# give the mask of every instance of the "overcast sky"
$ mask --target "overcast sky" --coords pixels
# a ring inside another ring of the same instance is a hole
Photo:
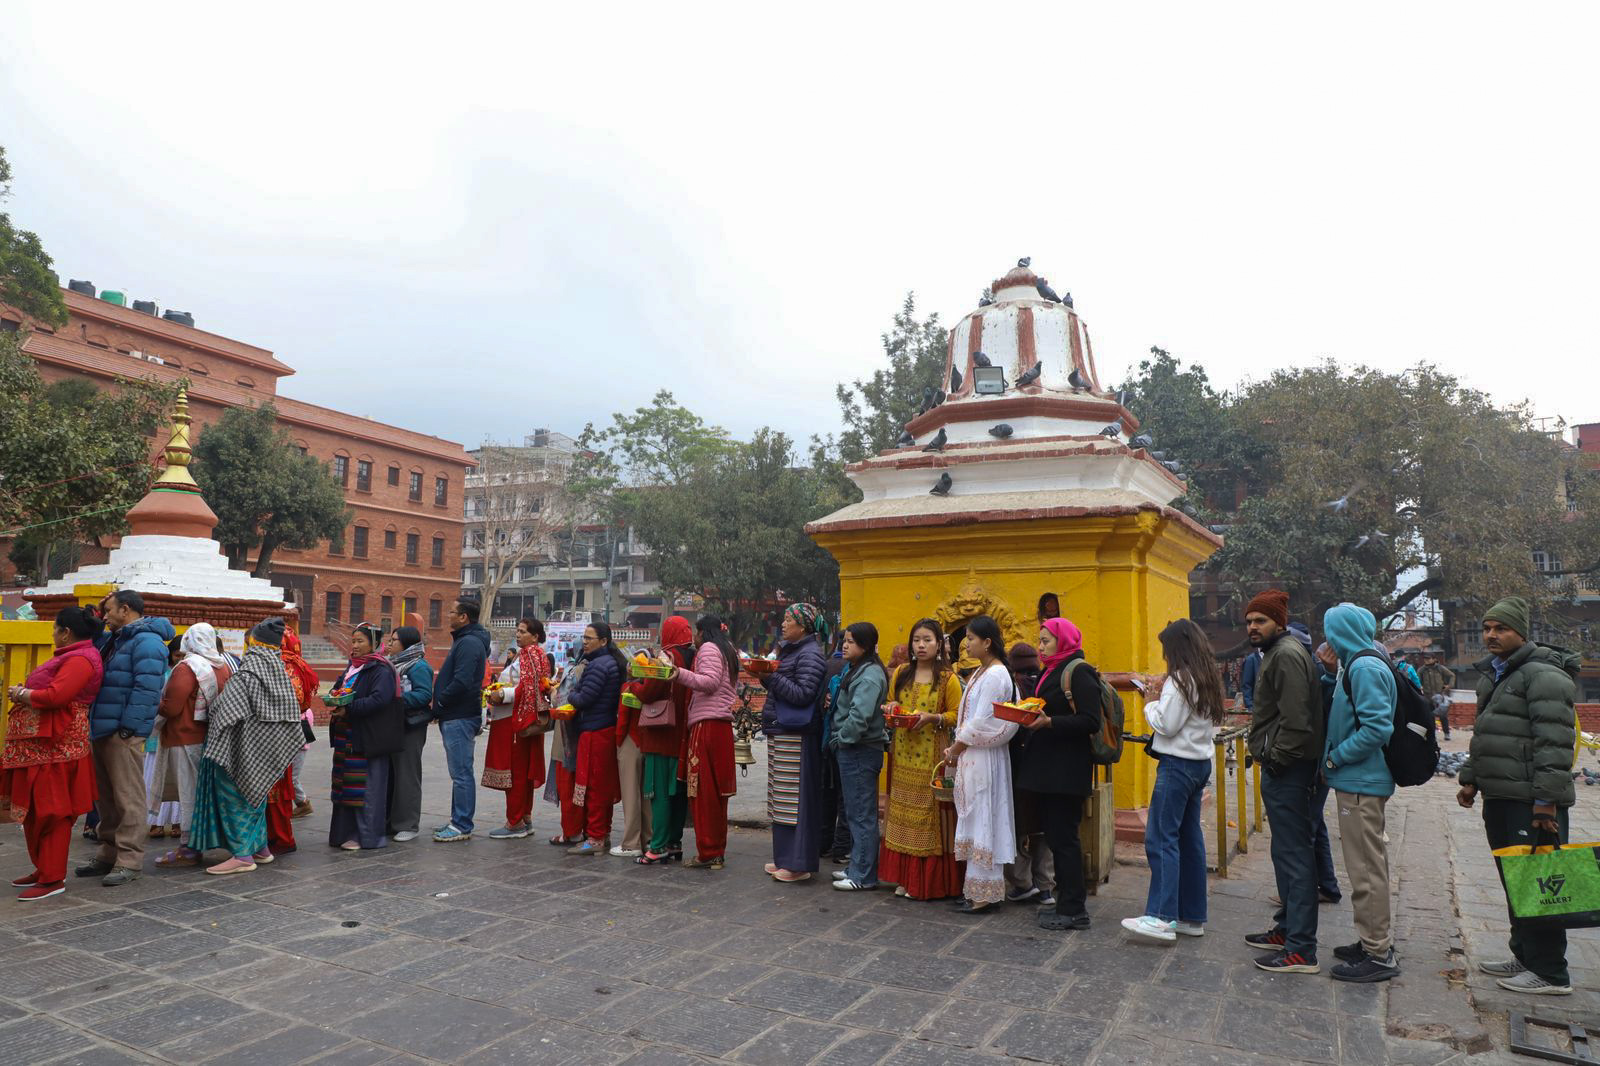
[[[193,313],[200,327],[268,348],[297,370],[283,393],[468,443],[514,439],[541,425],[572,432],[669,387],[690,408],[740,434],[769,423],[799,438],[837,427],[833,385],[879,365],[879,338],[908,289],[948,324],[971,310],[981,289],[1023,254],[1075,303],[1090,328],[1103,377],[1117,378],[1156,343],[1226,382],[1327,357],[1391,368],[1431,359],[1502,397],[1575,422],[1600,421],[1595,321],[1600,219],[1596,5],[1091,5],[966,6],[949,18],[920,5],[670,7],[398,4],[163,5],[151,10],[42,0],[6,6],[8,52],[0,70],[0,137],[16,171],[11,216],[40,234],[60,273]]]

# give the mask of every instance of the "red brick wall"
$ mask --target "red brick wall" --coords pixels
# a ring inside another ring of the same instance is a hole
[[[1600,703],[1579,703],[1576,708],[1582,731],[1593,733],[1600,733]],[[1456,702],[1451,705],[1450,720],[1452,727],[1462,727],[1471,725],[1476,715],[1476,703]]]

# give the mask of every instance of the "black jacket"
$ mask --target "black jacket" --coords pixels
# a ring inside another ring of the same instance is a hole
[[[1024,747],[1015,754],[1014,767],[1017,789],[1048,794],[1087,796],[1093,793],[1094,778],[1089,737],[1100,727],[1101,690],[1098,672],[1086,664],[1075,671],[1072,678],[1073,698],[1069,701],[1061,683],[1062,674],[1072,662],[1083,658],[1081,651],[1054,668],[1046,675],[1038,695],[1045,700],[1045,714],[1052,720],[1049,726],[1032,732]]]
[[[479,719],[482,713],[482,694],[487,667],[490,639],[488,631],[479,623],[471,623],[452,632],[452,647],[438,673],[433,690],[434,718],[439,721],[458,719]]]
[[[352,744],[354,753],[366,753],[370,748],[370,730],[375,720],[381,715],[390,715],[394,713],[392,705],[397,695],[397,674],[391,667],[383,663],[373,663],[357,674],[351,701],[345,711],[352,734]]]

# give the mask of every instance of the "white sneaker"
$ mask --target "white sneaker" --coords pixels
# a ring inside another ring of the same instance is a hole
[[[1549,982],[1528,970],[1514,976],[1497,979],[1496,984],[1500,987],[1511,991],[1536,995],[1569,995],[1573,992],[1570,984],[1562,985]]]
[[[832,880],[837,881],[845,880],[848,876],[845,870],[837,870],[832,872]]]
[[[1121,924],[1124,929],[1136,936],[1164,942],[1176,941],[1175,925],[1147,915],[1136,918],[1122,919]]]
[[[414,831],[401,831],[394,834],[393,839],[397,842],[407,842],[412,841],[418,838],[419,833]]]
[[[1177,935],[1192,937],[1201,937],[1205,935],[1205,929],[1203,923],[1196,923],[1179,921],[1174,923],[1174,931]]]
[[[609,850],[609,855],[616,857],[636,858],[642,855],[642,850],[624,848],[621,844],[613,847]]]

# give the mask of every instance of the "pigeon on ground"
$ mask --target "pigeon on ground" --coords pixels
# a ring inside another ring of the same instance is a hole
[[[1016,382],[1016,387],[1023,387],[1035,384],[1038,380],[1042,371],[1042,363],[1036,363],[1020,376]]]
[[[933,488],[930,490],[930,494],[943,497],[948,495],[953,483],[953,480],[948,472],[943,472]]]
[[[1041,278],[1036,281],[1035,287],[1041,298],[1053,303],[1060,303],[1061,299],[1048,284],[1046,280]]]
[[[953,394],[959,391],[962,385],[963,377],[958,368],[952,366],[950,377],[950,393]]]
[[[1153,438],[1148,434],[1142,433],[1132,439],[1130,443],[1133,447],[1148,449],[1153,448],[1154,444]]]
[[[1025,269],[1031,265],[1031,257],[1021,257],[1017,262],[1017,267]]]
[[[1074,390],[1081,391],[1087,391],[1092,388],[1092,384],[1075,365],[1069,375],[1068,383]]]
[[[1072,295],[1069,290],[1064,296],[1061,301],[1064,306],[1068,308],[1074,308],[1074,303]]]
[[[945,428],[941,427],[933,439],[921,449],[925,452],[937,452],[942,450],[947,442],[947,434]]]
[[[1123,431],[1123,425],[1120,417],[1112,423],[1104,427],[1099,431],[1099,435],[1109,438],[1117,438]]]
[[[897,441],[897,447],[909,447],[914,445],[916,441],[915,436],[908,431],[903,431]]]
[[[1013,427],[1010,424],[1002,423],[992,427],[988,430],[988,434],[998,439],[1006,439],[1012,436],[1014,431]]]
[[[993,365],[987,355],[981,351],[973,352],[972,358],[974,366],[987,368]]]

